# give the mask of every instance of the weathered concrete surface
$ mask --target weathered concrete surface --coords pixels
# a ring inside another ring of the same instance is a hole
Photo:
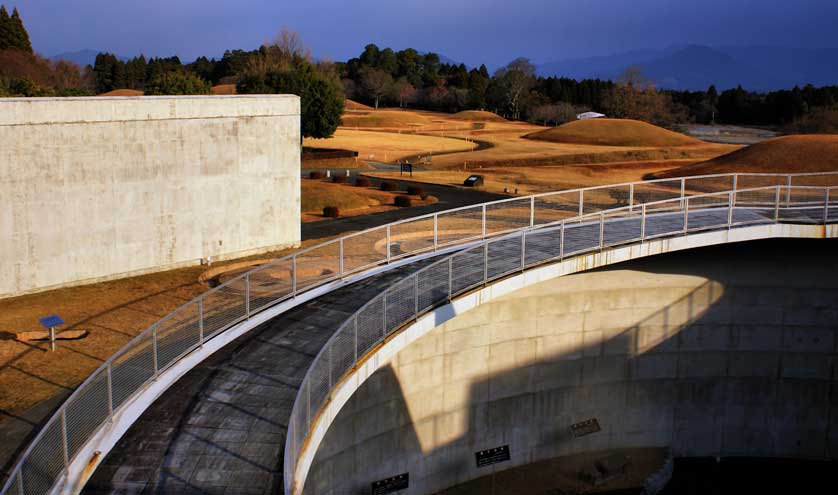
[[[316,354],[343,321],[384,288],[431,261],[415,263],[369,278],[315,299],[281,315],[228,345],[188,373],[154,403],[120,440],[111,452],[102,462],[84,489],[85,494],[137,493],[194,494],[257,494],[280,493],[282,489],[282,458],[288,419],[300,384]]]
[[[300,238],[299,155],[300,149],[299,98],[291,95],[261,96],[0,99],[0,218],[0,298],[48,288],[158,270],[198,262],[201,258],[238,255],[298,245]]]
[[[838,262],[832,254],[838,247],[835,240],[788,240],[752,242],[668,254],[544,282],[491,301],[440,326],[397,354],[392,361],[365,381],[336,417],[319,447],[304,492],[338,494],[368,492],[371,481],[409,471],[412,487],[404,493],[429,493],[487,474],[475,467],[474,451],[508,444],[513,458],[498,469],[575,453],[620,448],[671,446],[676,455],[835,458],[838,447],[835,389],[838,385]],[[570,424],[597,417],[603,431],[580,438],[570,436]]]

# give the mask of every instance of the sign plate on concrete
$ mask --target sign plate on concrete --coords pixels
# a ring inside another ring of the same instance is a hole
[[[476,462],[478,468],[483,467],[510,460],[510,452],[508,444],[500,447],[475,452]]]
[[[372,485],[372,495],[384,495],[400,491],[400,490],[407,489],[409,485],[409,473],[404,473],[399,475],[373,482]]]
[[[577,438],[594,433],[601,431],[601,428],[596,418],[592,418],[587,420],[573,424],[569,427],[573,436]]]
[[[39,321],[43,327],[48,328],[59,326],[64,324],[64,321],[57,315],[51,315],[39,319]]]

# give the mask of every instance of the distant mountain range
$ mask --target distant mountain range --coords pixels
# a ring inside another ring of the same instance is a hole
[[[746,89],[763,91],[790,88],[810,83],[816,86],[838,85],[838,49],[811,49],[759,46],[747,47],[686,45],[658,50],[636,50],[605,56],[571,59],[546,63],[538,66],[538,74],[546,76],[563,76],[578,79],[590,78],[617,79],[628,67],[638,66],[645,76],[662,88],[684,90],[705,90],[714,83],[719,91],[741,85]]]

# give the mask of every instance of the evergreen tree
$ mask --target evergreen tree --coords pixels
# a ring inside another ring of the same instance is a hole
[[[145,93],[148,95],[192,95],[209,94],[211,90],[210,84],[193,73],[183,69],[177,70],[158,74],[146,84],[146,89]]]
[[[0,5],[0,50],[4,50],[13,46],[12,27],[10,17],[4,5]]]
[[[30,54],[34,54],[28,33],[23,23],[17,8],[14,7],[10,22],[15,43],[12,47]]]

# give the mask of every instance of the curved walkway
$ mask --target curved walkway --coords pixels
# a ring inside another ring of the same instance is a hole
[[[128,431],[97,469],[82,493],[249,494],[278,493],[282,491],[282,457],[288,420],[300,383],[317,353],[338,327],[368,300],[396,281],[432,262],[427,260],[393,270],[337,290],[302,305],[260,326],[227,346],[189,372],[155,402]]]

